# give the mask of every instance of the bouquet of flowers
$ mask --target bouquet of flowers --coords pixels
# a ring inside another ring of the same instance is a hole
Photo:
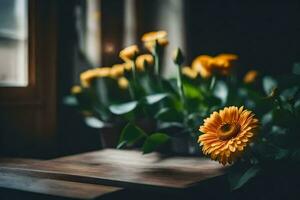
[[[161,58],[165,47],[169,43],[166,31],[158,31],[144,34],[141,39],[145,47],[145,53],[135,45],[123,49],[118,55],[125,62],[107,67],[101,67],[82,72],[80,78],[81,84],[72,88],[71,93],[76,100],[78,109],[82,112],[88,125],[95,128],[116,127],[122,127],[117,148],[132,147],[141,147],[143,153],[149,153],[173,141],[179,141],[189,139],[198,143],[197,150],[210,158],[230,167],[229,174],[229,180],[233,189],[238,189],[255,176],[275,163],[296,163],[300,161],[300,129],[298,125],[300,113],[300,65],[296,63],[290,75],[276,78],[251,70],[243,76],[237,74],[238,55],[232,54],[220,54],[215,56],[203,55],[197,56],[189,66],[184,65],[185,60],[182,52],[179,48],[175,49],[172,58],[177,75],[173,78],[166,79],[162,74]]]

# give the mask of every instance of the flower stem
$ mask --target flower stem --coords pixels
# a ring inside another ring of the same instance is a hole
[[[130,83],[130,87],[129,89],[131,98],[134,100],[136,97],[135,92],[137,83],[136,80],[136,70],[135,61],[132,61],[132,75],[133,81],[131,85]]]
[[[211,92],[214,88],[216,83],[216,78],[217,77],[213,76],[210,83],[209,89]]]
[[[162,90],[162,85],[161,81],[160,72],[159,66],[160,60],[158,52],[155,50],[154,53],[154,70],[156,71],[154,71],[157,81],[158,85],[160,90]]]
[[[178,90],[180,97],[181,100],[184,105],[185,103],[184,91],[183,89],[182,78],[180,69],[181,69],[180,65],[176,64],[177,70],[177,84]]]
[[[136,85],[136,70],[135,61],[132,61],[132,74],[134,85]]]
[[[129,94],[132,100],[135,100],[134,89],[133,88],[133,84],[129,84]]]

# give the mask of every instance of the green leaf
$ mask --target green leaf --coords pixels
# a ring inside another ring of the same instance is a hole
[[[222,103],[222,104],[226,104],[228,95],[228,88],[224,81],[217,81],[217,84],[216,82],[215,88],[213,92],[215,96],[221,99]]]
[[[233,176],[230,181],[230,185],[232,190],[235,190],[240,188],[244,185],[251,179],[257,175],[260,172],[261,168],[257,165],[255,165],[245,171],[241,176]]]
[[[197,98],[202,99],[203,97],[203,96],[200,89],[193,85],[188,83],[185,83],[183,84],[184,92],[187,98]]]
[[[300,111],[300,100],[298,100],[294,103],[294,107],[296,111],[297,110]]]
[[[85,120],[85,122],[89,127],[96,128],[103,128],[107,126],[107,124],[106,124],[102,121],[95,117],[85,117],[84,122]]]
[[[166,93],[159,93],[157,94],[149,95],[145,97],[146,103],[151,105],[156,103],[162,100],[168,96],[168,94]]]
[[[283,100],[289,100],[293,99],[298,92],[299,91],[299,87],[297,86],[296,86],[283,90],[280,96],[281,96]]]
[[[270,135],[286,135],[287,131],[287,128],[284,128],[279,126],[273,125],[271,128]]]
[[[75,96],[69,95],[70,96],[65,96],[63,99],[63,104],[70,106],[78,106],[79,104],[77,98]]]
[[[199,112],[195,112],[190,114],[187,116],[187,122],[189,127],[193,127],[197,126],[198,128],[198,125],[202,123],[203,119],[203,117]]]
[[[154,116],[157,120],[158,119],[162,121],[169,122],[178,122],[182,121],[182,117],[181,113],[177,112],[175,109],[167,108],[163,108],[158,111],[158,113]]]
[[[262,143],[256,146],[255,151],[265,160],[272,160],[270,161],[286,159],[290,154],[290,151],[286,149],[280,147],[270,143],[264,142],[266,143]],[[283,142],[283,140],[280,141]]]
[[[160,80],[162,81],[162,83],[164,91],[174,94],[177,94],[178,90],[177,89],[177,82],[176,78],[172,78],[168,79],[164,79]]]
[[[128,123],[122,131],[120,138],[119,143],[117,147],[117,148],[121,148],[126,145],[132,145],[138,141],[139,140],[147,136],[145,132],[143,130],[136,126],[130,123]]]
[[[173,128],[178,129],[183,129],[184,127],[185,126],[181,123],[177,122],[160,122],[162,123],[158,123],[158,129],[161,130]]]
[[[132,111],[137,107],[138,103],[137,101],[133,101],[129,102],[120,104],[117,104],[109,106],[109,110],[114,114],[118,115],[122,115],[128,113]]]
[[[292,72],[297,75],[300,75],[300,63],[296,63],[293,65],[293,69]]]
[[[269,95],[272,91],[273,89],[277,87],[278,84],[276,80],[269,76],[265,76],[263,79],[263,88],[266,94]]]
[[[94,105],[94,107],[92,107],[92,109],[97,118],[101,119],[103,121],[108,121],[110,119],[111,115],[111,113],[102,106],[100,105]]]
[[[275,160],[279,160],[287,158],[290,154],[289,150],[283,149],[281,149],[283,148],[279,149],[275,157]]]
[[[282,109],[277,109],[273,111],[273,123],[275,123],[275,124],[280,126],[287,127],[291,125],[290,123],[296,118],[292,115],[292,114],[288,108],[287,110],[284,103],[282,106]]]
[[[220,101],[222,100],[217,97],[213,96],[206,96],[204,100],[204,101],[208,106],[209,104],[209,107],[221,105],[222,102]]]
[[[148,136],[144,144],[142,149],[144,154],[150,153],[152,152],[160,146],[167,142],[170,138],[169,136],[163,133],[155,133],[149,136]]]
[[[261,124],[264,126],[266,126],[266,125],[271,123],[273,120],[273,112],[271,111],[267,113],[262,116],[261,120]]]
[[[299,162],[300,160],[300,149],[297,149],[292,153],[291,158],[291,159],[297,162]]]

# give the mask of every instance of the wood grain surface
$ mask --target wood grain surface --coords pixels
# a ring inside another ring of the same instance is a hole
[[[25,169],[30,170],[31,166],[36,163],[46,162],[46,161],[30,159],[12,158],[0,158],[0,187],[3,188],[12,189],[16,190],[36,193],[54,196],[60,197],[64,197],[76,199],[92,199],[100,197],[118,191],[122,190],[122,188],[107,186],[75,182],[60,180],[52,179],[52,176],[39,176],[35,174],[33,176],[23,175],[20,173],[15,173],[15,169]]]
[[[118,191],[122,189],[120,188],[107,186],[82,183],[50,179],[42,178],[27,176],[19,175],[12,173],[8,173],[0,172],[0,187],[4,188],[36,193],[61,197],[65,197],[77,199],[93,199]]]
[[[11,173],[23,175],[27,175],[46,178],[50,177],[55,179],[78,182],[115,186],[115,187],[152,189],[163,190],[172,190],[188,188],[194,186],[203,181],[223,174],[226,169],[216,162],[201,158],[189,157],[175,157],[165,158],[156,153],[144,155],[138,151],[106,149],[99,151],[64,157],[52,160],[34,163],[30,166],[18,167],[0,167],[0,172]]]

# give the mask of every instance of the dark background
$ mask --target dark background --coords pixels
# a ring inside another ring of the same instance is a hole
[[[210,54],[225,52],[232,52],[240,55],[241,68],[254,68],[266,73],[274,74],[289,73],[292,65],[295,61],[299,61],[299,51],[300,15],[299,10],[300,6],[299,1],[240,1],[236,0],[230,1],[206,0],[197,1],[189,0],[187,3],[187,24],[190,54],[193,58],[199,52],[206,52]]]

